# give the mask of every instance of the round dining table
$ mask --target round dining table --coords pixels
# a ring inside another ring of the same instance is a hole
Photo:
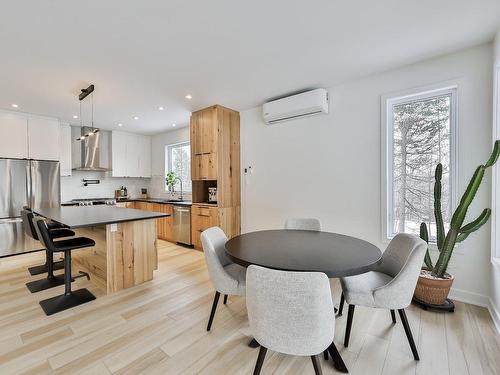
[[[369,242],[350,236],[334,233],[318,231],[298,230],[267,230],[247,233],[234,237],[226,242],[225,247],[227,256],[236,263],[245,267],[256,265],[279,270],[310,272],[323,272],[330,278],[334,278],[358,275],[375,269],[382,262],[382,254],[379,248]],[[336,369],[343,372],[347,372],[347,368],[336,348],[329,348]],[[258,343],[253,339],[249,346],[257,347]]]

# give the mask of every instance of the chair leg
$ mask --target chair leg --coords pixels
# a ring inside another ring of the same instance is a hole
[[[212,308],[211,311],[207,328],[207,331],[210,331],[213,320],[216,310],[220,294],[217,290],[214,297]]]
[[[353,318],[355,307],[355,305],[348,304],[348,315],[346,329],[344,342],[344,346],[347,347],[348,347],[351,330]]]
[[[404,309],[400,309],[398,310],[400,317],[402,323],[407,337],[413,354],[415,360],[419,360],[419,357],[417,349],[411,332],[411,329],[408,322],[406,314]]]
[[[262,366],[267,352],[267,348],[261,346],[259,352],[258,357],[254,370],[253,374],[255,375],[259,375],[261,371]]]
[[[396,324],[396,318],[395,311],[391,309],[391,311],[390,309],[393,324]]]
[[[328,360],[329,359],[328,350],[325,350],[323,353],[325,361],[326,360]]]
[[[71,258],[71,252],[69,251],[65,253],[64,260],[64,267],[65,271],[64,275],[65,285],[65,291],[64,295],[66,296],[71,295],[71,285],[72,279]]]
[[[312,355],[311,358],[313,365],[315,373],[315,375],[322,375],[322,371],[320,362],[319,357],[318,355]]]
[[[343,309],[345,301],[344,294],[342,291],[339,305],[338,314],[338,316],[342,316]]]
[[[328,349],[328,351],[333,360],[335,369],[343,373],[348,373],[348,370],[341,356],[336,347],[334,342],[332,342]]]
[[[224,297],[223,303],[224,305],[227,304],[228,296],[229,295],[225,294]]]

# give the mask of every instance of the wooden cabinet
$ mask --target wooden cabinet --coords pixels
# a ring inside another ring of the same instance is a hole
[[[28,134],[27,117],[18,114],[6,111],[2,111],[0,114],[0,157],[9,158],[19,158],[21,159],[28,158]]]
[[[71,128],[69,124],[62,124],[60,127],[59,147],[60,155],[60,176],[72,176],[72,152],[71,148],[72,142],[71,132]]]
[[[28,119],[28,143],[29,157],[32,159],[58,161],[60,156],[59,153],[59,147],[54,147],[54,141],[59,140],[60,135],[60,125],[58,120],[54,119],[30,116]]]
[[[217,153],[208,153],[210,154],[192,155],[192,169],[191,171],[192,175],[192,180],[217,180]]]
[[[169,214],[170,216],[163,218],[157,219],[157,238],[168,241],[173,241],[173,205],[169,204],[154,203],[138,201],[133,202],[128,202],[116,203],[119,204],[124,204],[124,207],[128,208],[132,208],[155,212],[159,212]]]
[[[199,205],[193,205],[191,209],[191,234],[192,242],[195,248],[200,249],[202,247],[200,235],[203,231],[211,227],[219,225],[218,216],[218,208]]]
[[[212,226],[220,226],[226,234],[230,238],[240,233],[240,121],[238,112],[221,106],[215,105],[192,113],[191,121],[191,151],[192,194],[193,206],[191,215],[192,221],[192,241],[196,249],[201,249],[200,232]],[[217,206],[208,207],[208,189],[213,187],[217,188]],[[206,205],[195,205],[201,203]]]
[[[148,136],[143,136],[124,132],[112,131],[112,173],[113,177],[151,177],[151,138]]]

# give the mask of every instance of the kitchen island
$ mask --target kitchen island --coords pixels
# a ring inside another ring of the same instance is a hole
[[[142,210],[109,206],[88,206],[84,207],[63,207],[34,209],[35,213],[51,220],[65,225],[75,231],[76,235],[92,238],[97,244],[93,247],[72,251],[72,260],[75,271],[87,272],[94,283],[108,293],[114,292],[141,284],[153,279],[153,272],[158,266],[156,220],[170,215],[159,212],[149,212]]]

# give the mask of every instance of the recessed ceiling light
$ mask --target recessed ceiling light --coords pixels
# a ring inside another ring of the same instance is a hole
[[[165,107],[161,106],[158,108],[160,111],[164,110],[164,108]]]
[[[14,108],[18,108],[18,105],[16,104],[12,104],[10,105]]]
[[[188,94],[184,97],[189,100],[193,98],[192,97],[190,94]]]
[[[172,127],[175,127],[177,125],[174,123],[173,122]]]
[[[134,116],[133,118],[134,120],[138,120],[140,118],[138,116]]]
[[[73,119],[78,119],[78,116],[77,115],[73,115]]]
[[[118,126],[121,127],[124,125],[122,123],[118,123]]]

